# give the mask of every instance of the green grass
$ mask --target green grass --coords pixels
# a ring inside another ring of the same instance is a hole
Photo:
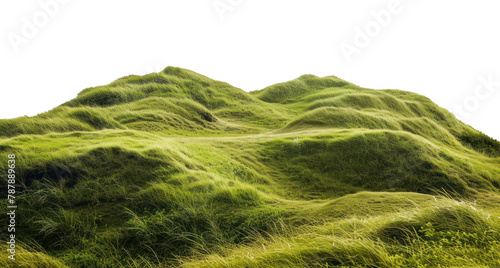
[[[4,179],[7,173],[7,155],[16,153],[16,161],[19,247],[17,263],[0,260],[1,267],[209,267],[498,267],[500,232],[500,143],[463,123],[425,97],[400,90],[374,90],[362,88],[333,76],[321,78],[309,75],[248,93],[232,86],[180,68],[167,67],[164,71],[143,76],[127,76],[107,85],[84,90],[74,99],[48,112],[35,116],[0,121],[0,173]],[[6,208],[6,181],[1,182],[0,207]],[[0,241],[8,240],[3,233]]]

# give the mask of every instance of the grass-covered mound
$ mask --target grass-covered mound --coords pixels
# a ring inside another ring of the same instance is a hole
[[[7,178],[7,155],[16,154],[18,261],[0,260],[1,267],[290,267],[494,267],[499,265],[500,213],[498,209],[500,181],[500,143],[464,124],[423,96],[398,90],[374,90],[362,88],[332,76],[321,78],[309,75],[250,93],[184,69],[168,67],[164,71],[144,76],[127,76],[107,85],[84,90],[74,99],[44,114],[0,121],[0,164],[0,176]],[[3,179],[0,206],[7,208],[6,183]],[[0,238],[6,246],[7,236],[3,233]]]

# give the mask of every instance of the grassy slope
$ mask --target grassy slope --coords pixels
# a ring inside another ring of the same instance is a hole
[[[373,90],[359,87],[333,76],[321,78],[309,75],[249,93],[184,69],[167,67],[163,72],[122,78],[108,85],[84,90],[75,99],[39,116],[0,121],[0,159],[14,152],[17,156],[17,176],[26,188],[18,196],[21,241],[20,262],[34,267],[42,261],[48,267],[178,266],[195,267],[297,267],[366,266],[378,267],[499,266],[500,214],[498,208],[500,181],[500,143],[460,122],[451,114],[421,95],[397,90]],[[6,161],[0,161],[0,174],[5,178]],[[12,264],[1,258],[0,265],[7,267]],[[7,207],[2,195],[0,207]]]

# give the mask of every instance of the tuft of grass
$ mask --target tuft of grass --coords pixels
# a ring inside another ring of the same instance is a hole
[[[4,253],[2,258],[0,260],[0,266],[6,268],[15,267],[38,268],[69,268],[67,266],[56,258],[49,255],[45,252],[36,249],[23,244],[17,243],[16,246],[16,251],[15,260],[8,259],[5,253]],[[8,246],[3,242],[1,248],[2,252],[7,252]]]

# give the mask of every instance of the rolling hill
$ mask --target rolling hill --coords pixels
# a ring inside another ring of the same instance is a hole
[[[322,77],[306,75],[256,91],[248,92],[185,69],[167,66],[162,72],[121,78],[108,85],[85,89],[75,98],[43,114],[0,121],[0,176],[8,177],[8,155],[16,154],[17,193],[16,262],[3,257],[0,261],[2,267],[140,267],[436,267],[500,267],[500,143],[465,124],[424,96],[401,90],[374,90],[357,86],[334,76]],[[7,208],[7,179],[1,182],[1,208]],[[9,237],[4,231],[0,239],[5,254]],[[6,212],[1,219],[7,226]]]

